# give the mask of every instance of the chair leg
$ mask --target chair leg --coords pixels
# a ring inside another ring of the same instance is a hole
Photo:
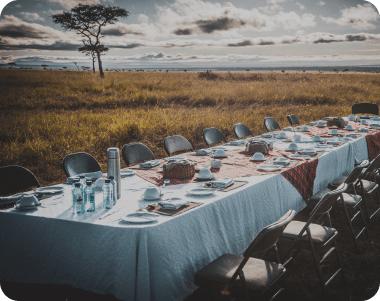
[[[343,205],[346,218],[347,222],[348,223],[352,238],[353,238],[354,244],[357,251],[358,252],[360,252],[359,247],[358,245],[356,236],[355,236],[352,224],[352,221],[350,217],[349,216],[348,211],[345,205]]]
[[[379,195],[379,191],[377,188],[376,193],[376,197],[378,205],[378,207],[373,214],[371,214],[369,218],[370,218],[370,221],[380,210],[380,200]]]
[[[370,238],[370,234],[369,232],[367,223],[366,223],[363,211],[361,205],[359,204],[358,206],[360,211],[360,215],[362,220],[363,225],[364,225],[366,233],[368,238]]]
[[[323,295],[326,296],[326,289],[322,278],[322,274],[320,268],[319,260],[318,260],[317,256],[311,236],[310,230],[308,229],[307,228],[307,232],[309,239],[312,255],[313,261],[316,269],[320,284]]]
[[[372,231],[372,226],[369,210],[367,200],[365,193],[364,194],[363,192],[362,197],[366,211],[367,218],[369,226],[369,227]]]
[[[346,282],[345,276],[342,268],[342,263],[341,259],[340,254],[337,247],[337,242],[335,239],[334,246],[335,244],[335,249],[337,257],[341,272],[342,276],[344,282]]]

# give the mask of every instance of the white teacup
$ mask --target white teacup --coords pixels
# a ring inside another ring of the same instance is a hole
[[[20,199],[19,203],[19,207],[27,207],[36,206],[38,203],[38,199],[33,195],[25,195]]]
[[[332,129],[331,132],[332,135],[337,135],[338,134],[338,130],[336,129]]]
[[[273,141],[269,141],[269,148],[272,149],[273,149]]]
[[[303,126],[302,129],[302,131],[308,131],[308,127],[307,126]]]
[[[160,197],[161,196],[161,192],[157,187],[152,185],[147,188],[146,189],[144,193],[144,198],[149,199],[156,199]]]
[[[296,143],[290,143],[288,147],[288,150],[292,150],[293,151],[298,150],[298,147]]]
[[[263,161],[265,159],[264,155],[260,152],[256,152],[253,156],[252,159],[258,161]]]
[[[354,114],[350,114],[348,117],[349,120],[351,121],[355,120],[355,115]]]
[[[279,134],[278,138],[281,138],[286,139],[287,138],[287,134],[284,132],[279,132]]]
[[[197,153],[195,154],[205,154],[208,152],[204,149],[198,149],[194,151]]]
[[[313,141],[318,142],[322,141],[321,140],[321,137],[319,135],[315,135],[313,138]]]
[[[367,125],[367,122],[364,118],[362,121],[361,119],[361,124],[365,125],[366,123]]]
[[[221,165],[221,163],[222,161],[218,159],[212,159],[211,162],[211,168],[218,169],[220,169]]]
[[[317,124],[318,127],[323,127],[324,126],[324,122],[322,121],[318,121]]]
[[[199,178],[210,179],[212,174],[211,173],[210,169],[207,167],[202,167],[204,168],[200,169],[199,174]]]
[[[293,141],[296,142],[297,141],[301,141],[301,135],[294,135],[293,137]]]
[[[226,157],[226,154],[224,150],[222,149],[218,149],[214,152],[214,156],[217,157]]]
[[[353,130],[353,129],[352,125],[347,125],[345,129],[348,130]]]
[[[360,116],[356,116],[356,121],[359,122],[360,122],[361,118],[360,120]]]

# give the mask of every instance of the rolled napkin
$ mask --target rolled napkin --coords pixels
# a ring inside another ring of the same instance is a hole
[[[243,144],[247,141],[244,139],[242,140],[237,140],[228,142],[232,145],[238,145]]]
[[[182,206],[188,204],[189,201],[176,197],[172,197],[174,198],[170,198],[168,201],[164,201],[158,202],[158,204],[162,209],[175,210],[179,209]]]
[[[185,160],[168,160],[166,164],[165,164],[166,166],[166,170],[169,171],[173,169],[174,167],[179,166],[186,166],[191,164],[188,160],[184,159]]]
[[[139,166],[143,168],[149,168],[159,165],[159,160],[152,160],[142,163],[140,163]]]
[[[97,171],[99,172],[95,172],[83,173],[73,176],[67,178],[67,182],[69,183],[73,183],[75,179],[79,179],[79,176],[84,175],[86,178],[86,180],[95,180],[101,177],[102,177],[103,174],[102,171]]]
[[[223,178],[218,180],[210,181],[211,187],[220,188],[225,188],[230,186],[234,184],[234,182],[232,178],[228,177],[227,178]]]

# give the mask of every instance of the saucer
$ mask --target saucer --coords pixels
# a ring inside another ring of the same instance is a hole
[[[286,148],[285,151],[294,152],[300,151],[300,149],[299,148],[295,149],[292,149]]]
[[[250,161],[259,162],[263,162],[267,160],[267,158],[265,158],[261,160],[256,160],[252,158],[254,157],[250,157],[249,159]]]
[[[352,128],[350,129],[344,128],[344,130],[350,131],[354,131],[356,129]]]
[[[150,201],[161,200],[163,195],[165,194],[161,193],[159,197],[160,198],[145,198],[145,196],[143,193],[141,196],[142,199],[145,200]]]
[[[226,158],[229,156],[226,155],[222,156],[218,156],[214,155],[213,158]]]
[[[269,133],[268,133],[266,134],[262,134],[261,137],[266,138],[270,138],[274,135]]]
[[[197,175],[196,174],[195,179],[203,181],[207,181],[215,179],[215,175],[213,173],[210,178],[207,178],[199,177],[199,175]]]

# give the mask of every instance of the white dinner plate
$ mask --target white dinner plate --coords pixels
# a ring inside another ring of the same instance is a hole
[[[308,159],[311,157],[306,155],[293,154],[289,156],[289,158],[294,159]]]
[[[217,147],[215,147],[211,148],[212,151],[219,150],[217,149],[221,149],[225,151],[227,150],[227,148],[219,146]]]
[[[186,158],[182,157],[171,157],[163,159],[166,161],[173,160],[188,160]]]
[[[262,134],[261,137],[266,138],[270,138],[274,135],[272,134],[266,133],[268,134]]]
[[[245,138],[244,140],[240,140],[230,141],[229,143],[232,145],[240,145],[246,143],[246,142]]]
[[[227,158],[228,156],[227,155],[221,156],[217,156],[215,155],[211,157],[216,158]]]
[[[303,155],[312,156],[314,156],[318,153],[315,151],[311,152],[313,151],[304,151],[306,152],[303,151],[299,152]]]
[[[199,180],[205,180],[203,181],[212,180],[215,178],[215,175],[211,175],[211,176],[212,177],[208,178],[199,177],[199,175],[196,175],[195,178]]]
[[[35,192],[41,193],[47,195],[51,195],[63,193],[64,189],[63,187],[41,187],[34,189],[34,193]]]
[[[259,169],[266,171],[276,171],[281,170],[282,167],[278,165],[269,165],[261,164],[263,165],[259,165],[258,168]]]
[[[159,160],[153,160],[145,162],[139,164],[140,168],[151,168],[156,166],[160,164]],[[151,164],[148,164],[149,163]]]
[[[135,171],[131,170],[121,170],[120,173],[121,176],[130,176],[135,174]]]
[[[214,194],[214,191],[212,189],[206,188],[194,188],[196,189],[192,189],[188,191],[187,192],[187,193],[195,196],[205,196]]]
[[[148,212],[136,212],[127,215],[123,217],[122,218],[123,221],[131,223],[148,223],[156,221],[159,217],[159,215],[154,213]]]
[[[332,145],[322,144],[318,144],[320,145],[316,145],[313,147],[318,148],[333,148]]]

